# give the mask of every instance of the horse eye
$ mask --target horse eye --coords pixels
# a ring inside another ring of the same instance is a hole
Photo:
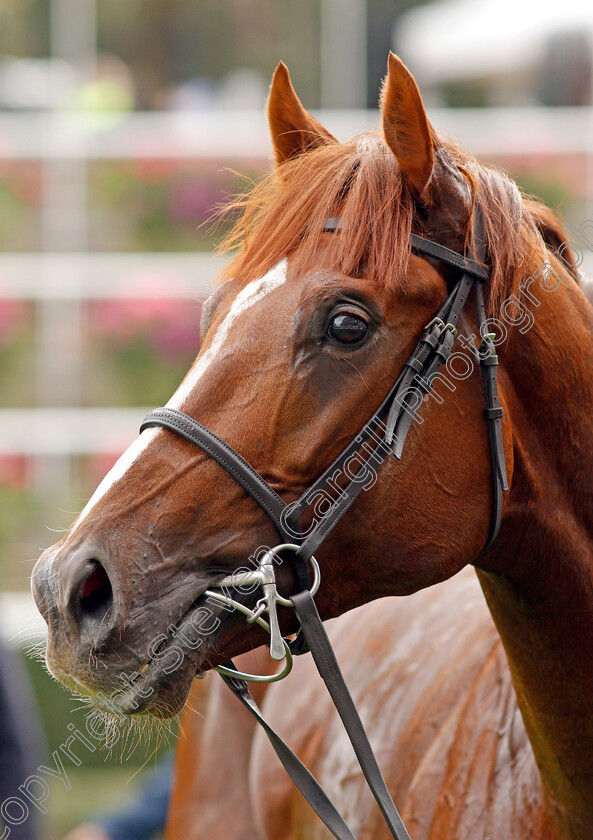
[[[361,342],[366,335],[367,329],[367,323],[361,316],[351,313],[341,313],[334,316],[331,320],[328,326],[327,333],[331,339],[343,344],[352,345]]]

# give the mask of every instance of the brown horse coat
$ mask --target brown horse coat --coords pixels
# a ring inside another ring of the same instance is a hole
[[[444,267],[410,253],[412,232],[461,252],[473,238],[473,203],[480,204],[489,273],[486,294],[497,344],[503,439],[508,485],[499,537],[485,550],[492,513],[491,459],[477,349],[475,306],[471,297],[460,319],[453,356],[468,372],[439,379],[420,409],[401,460],[386,458],[372,487],[360,497],[317,552],[323,577],[315,599],[322,619],[335,619],[336,648],[414,840],[591,840],[593,833],[593,313],[576,280],[572,256],[551,210],[524,198],[510,178],[435,135],[412,75],[391,55],[382,101],[383,131],[339,143],[303,109],[281,65],[273,82],[268,109],[278,169],[246,199],[231,242],[240,246],[225,283],[204,308],[201,353],[169,404],[203,423],[244,456],[288,503],[298,498],[355,436],[396,380],[421,335],[447,296],[451,277]],[[119,713],[168,716],[182,708],[198,668],[210,668],[265,642],[265,633],[234,614],[206,615],[206,591],[245,562],[259,546],[274,545],[275,529],[256,503],[208,455],[166,430],[149,429],[125,452],[63,539],[43,554],[32,575],[35,597],[49,625],[47,662],[54,675],[99,705],[106,691]],[[238,716],[213,687],[214,712],[204,732],[198,785],[212,837],[218,821],[234,821],[229,830],[275,838],[324,836],[256,737],[230,725],[227,715]],[[265,704],[365,838],[383,838],[325,696],[303,661],[287,684],[271,689]],[[334,333],[335,320],[345,315],[358,321],[364,338],[352,344]],[[282,592],[295,586],[288,563],[277,568]],[[286,609],[279,618],[285,635],[296,629],[293,613]],[[446,582],[470,564],[475,567],[487,607],[470,572]],[[326,218],[341,215],[340,232],[327,233]],[[196,619],[202,632],[198,639],[184,633]],[[409,601],[376,601],[388,595],[411,596]],[[253,781],[247,798],[244,779],[248,767]]]
[[[552,840],[556,835],[546,821],[542,783],[518,708],[504,651],[474,573],[468,570],[444,584],[403,599],[382,599],[328,622],[328,631],[394,799],[413,840]],[[191,737],[181,741],[178,756],[176,797],[173,802],[167,840],[279,840],[330,838],[284,772],[261,730],[255,731],[252,719],[220,680],[213,685],[206,720],[198,722],[189,710],[184,719],[192,728]],[[298,660],[292,677],[267,689],[263,708],[265,716],[317,776],[359,839],[387,840],[388,835],[325,688],[308,657]],[[264,649],[243,657],[242,667],[258,670],[268,660]]]

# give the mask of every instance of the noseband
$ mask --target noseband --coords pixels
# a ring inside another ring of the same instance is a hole
[[[395,840],[409,840],[409,836],[393,803],[336,660],[313,599],[320,582],[320,571],[314,553],[363,490],[370,470],[374,471],[390,453],[400,460],[409,429],[425,396],[431,391],[433,381],[451,355],[459,319],[473,288],[481,343],[475,350],[482,374],[491,457],[493,494],[491,524],[484,549],[493,543],[501,524],[503,493],[508,489],[502,434],[503,410],[499,403],[497,381],[497,358],[492,334],[488,333],[483,286],[490,274],[482,265],[486,256],[480,215],[477,209],[474,214],[474,243],[469,258],[432,241],[412,234],[412,252],[444,264],[454,271],[455,283],[443,306],[426,326],[412,354],[386,397],[358,434],[299,499],[288,506],[252,466],[230,446],[197,421],[182,412],[166,407],[148,413],[139,431],[156,426],[167,428],[199,447],[229,473],[259,505],[277,529],[283,544],[265,552],[255,571],[228,576],[206,593],[212,599],[235,607],[269,631],[271,658],[287,661],[281,673],[260,679],[265,682],[285,677],[290,669],[292,655],[310,651],[342,720],[368,784]],[[284,766],[303,795],[338,840],[354,840],[352,833],[315,779],[264,720],[244,681],[259,678],[239,672],[230,661],[218,668],[225,681],[263,727]],[[287,600],[277,593],[274,566],[281,553],[290,552],[299,593]],[[281,637],[277,615],[277,604],[293,607],[301,627],[295,642]],[[323,516],[306,529],[300,527],[300,519],[332,487],[332,504]],[[253,609],[248,609],[227,591],[259,586],[264,593]],[[340,218],[330,218],[326,223],[327,232],[339,230]],[[344,470],[355,455],[359,466],[354,476]],[[336,474],[349,476],[338,488],[330,482]],[[309,579],[309,565],[315,572],[312,586]],[[267,622],[261,617],[265,611],[269,617]]]

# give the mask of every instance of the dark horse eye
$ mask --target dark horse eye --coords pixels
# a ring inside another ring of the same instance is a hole
[[[367,330],[367,323],[361,316],[351,313],[341,313],[334,316],[331,320],[328,327],[327,332],[330,337],[336,341],[343,344],[352,345],[361,342],[365,337]]]

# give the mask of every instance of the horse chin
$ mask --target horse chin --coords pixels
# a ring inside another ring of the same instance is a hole
[[[230,658],[260,645],[267,640],[267,635],[261,629],[247,624],[243,616],[235,612],[229,613],[218,606],[206,606],[206,596],[198,598],[176,626],[176,632],[158,649],[157,654],[129,677],[125,676],[118,689],[110,694],[106,705],[104,696],[94,695],[90,701],[103,711],[120,716],[151,715],[160,718],[172,717],[180,712],[188,697],[193,680],[201,677]],[[195,616],[208,615],[208,623],[202,623],[202,635],[195,633],[198,623]]]
[[[108,717],[120,719],[141,715],[150,715],[160,718],[170,718],[179,713],[184,705],[195,677],[202,674],[209,666],[201,667],[187,657],[178,657],[174,669],[166,656],[154,660],[141,668],[118,670],[100,684],[95,681],[96,672],[91,675],[83,669],[73,669],[48,655],[46,655],[46,666],[51,675],[76,695],[87,702],[91,710],[97,711]]]
[[[196,669],[193,663],[189,662],[184,663],[172,673],[167,673],[166,665],[156,662],[143,674],[128,682],[122,689],[110,695],[108,704],[103,703],[102,697],[98,703],[95,697],[92,703],[101,710],[116,716],[125,717],[148,715],[159,718],[170,718],[179,713],[187,700],[193,680],[196,675]]]

